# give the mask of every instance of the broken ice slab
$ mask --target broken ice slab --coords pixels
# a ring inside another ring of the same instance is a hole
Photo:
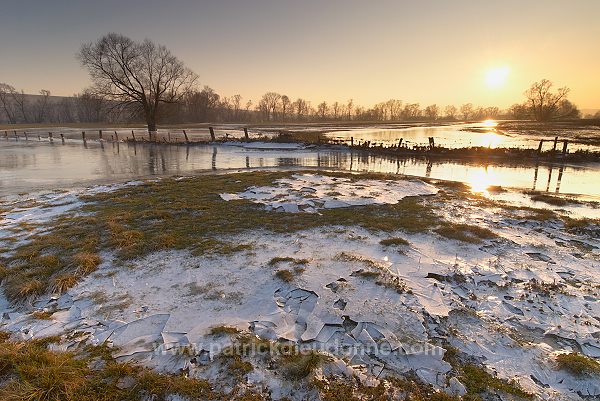
[[[555,264],[554,260],[548,256],[538,252],[527,252],[526,254],[532,259],[534,260],[541,261],[548,263]]]
[[[121,356],[130,355],[134,353],[146,351],[152,351],[158,344],[163,342],[162,333],[171,314],[157,314],[133,321],[115,329],[110,339],[120,350],[117,356]]]

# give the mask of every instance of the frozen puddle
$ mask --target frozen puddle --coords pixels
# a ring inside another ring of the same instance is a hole
[[[7,197],[0,199],[5,210],[0,215],[0,244],[9,240],[12,246],[20,244],[30,235],[36,232],[36,225],[47,223],[79,208],[85,203],[79,198],[83,195],[90,195],[109,192],[122,188],[134,185],[139,185],[143,181],[130,181],[124,183],[105,185],[99,185],[83,189],[64,191],[54,191]]]
[[[321,209],[326,209],[377,204],[393,204],[406,197],[436,194],[438,190],[433,186],[418,180],[354,180],[347,178],[307,174],[302,174],[283,179],[277,180],[275,186],[252,187],[243,192],[235,194],[220,194],[221,198],[227,201],[238,199],[244,199],[266,205],[267,209],[272,210],[295,213],[302,212],[313,213]]]

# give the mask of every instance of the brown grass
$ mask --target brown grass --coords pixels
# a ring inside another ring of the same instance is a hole
[[[498,237],[497,235],[490,230],[486,228],[465,224],[453,223],[443,223],[439,228],[433,230],[444,237],[470,243],[480,243],[484,239],[490,239]]]
[[[96,253],[89,252],[83,251],[85,252],[80,252],[74,255],[73,259],[77,262],[79,267],[79,271],[82,275],[86,275],[95,271],[97,267],[101,262],[101,257]]]
[[[570,353],[561,354],[556,357],[556,361],[559,368],[570,372],[575,375],[580,376],[586,374],[593,374],[600,375],[600,363],[593,359],[578,353],[574,352]]]

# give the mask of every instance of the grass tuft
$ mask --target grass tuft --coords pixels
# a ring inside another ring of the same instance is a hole
[[[470,243],[480,243],[484,239],[490,239],[499,237],[493,232],[486,228],[464,224],[444,222],[439,228],[433,230],[444,237]]]
[[[283,270],[279,270],[275,273],[275,277],[285,282],[289,282],[293,281],[294,277],[294,273],[292,271],[285,269],[281,269]]]
[[[86,275],[95,271],[97,267],[101,262],[101,258],[98,254],[90,252],[84,252],[86,251],[75,254],[73,258],[78,265],[80,270],[81,274]]]
[[[402,238],[398,237],[394,237],[390,238],[384,239],[380,241],[380,244],[384,246],[407,246],[411,244],[406,240]]]
[[[556,357],[556,361],[559,369],[566,370],[575,375],[580,376],[586,374],[600,374],[600,363],[593,359],[579,353],[573,352],[574,353],[561,354]]]
[[[273,257],[268,263],[269,266],[274,266],[280,263],[287,262],[291,264],[298,265],[305,265],[309,263],[308,259],[299,259],[291,257]]]
[[[212,335],[216,336],[227,335],[239,334],[240,332],[237,328],[229,326],[221,325],[219,326],[215,326],[210,328],[209,334]]]

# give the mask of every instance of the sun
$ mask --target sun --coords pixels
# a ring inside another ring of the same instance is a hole
[[[485,76],[485,81],[487,86],[494,89],[503,87],[506,83],[510,72],[510,68],[506,66],[501,67],[497,67],[487,70]]]

